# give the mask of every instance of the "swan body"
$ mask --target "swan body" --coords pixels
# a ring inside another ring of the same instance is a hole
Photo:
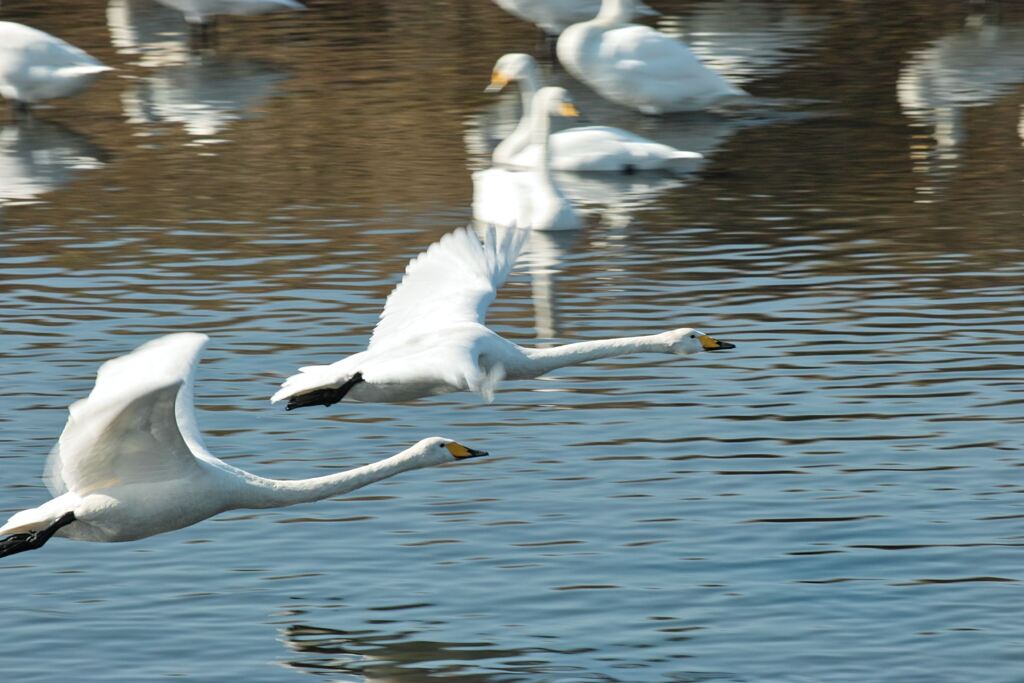
[[[0,96],[25,106],[46,100],[74,95],[92,83],[98,74],[112,70],[82,50],[48,33],[17,23],[0,21]]]
[[[157,0],[159,3],[182,12],[187,22],[191,24],[207,24],[217,15],[255,15],[279,11],[304,10],[305,6],[296,0]]]
[[[556,49],[560,63],[575,77],[609,100],[645,113],[654,115],[672,112],[700,110],[746,93],[703,64],[686,45],[650,27],[628,23],[632,15],[633,0],[603,0],[600,12],[595,19],[570,26],[559,36]]]
[[[704,155],[694,152],[682,151],[621,129],[607,126],[585,126],[571,128],[551,133],[549,137],[550,169],[557,171],[586,172],[629,172],[672,168],[687,160],[702,159]],[[492,158],[495,164],[516,168],[538,168],[542,165],[543,150],[541,145],[533,142],[530,134],[532,101],[541,84],[536,62],[529,54],[511,53],[503,56],[495,63],[488,91],[499,91],[512,81],[518,84],[522,102],[522,116],[518,125],[494,150]]]
[[[551,173],[550,164],[550,116],[555,115],[574,117],[578,115],[566,91],[558,87],[546,87],[537,91],[532,99],[529,129],[531,143],[538,149],[538,161],[536,169],[517,171],[494,168],[474,173],[473,216],[479,221],[500,226],[528,228],[538,231],[576,229],[582,226],[582,222],[572,203],[557,184]]]
[[[495,4],[513,16],[536,25],[549,35],[555,36],[562,32],[567,26],[594,18],[600,9],[601,0],[494,0]],[[638,14],[653,16],[659,13],[643,3],[637,3],[636,10]]]
[[[348,471],[304,480],[275,480],[257,476],[219,460],[206,450],[195,420],[191,389],[195,365],[208,337],[202,334],[182,333],[159,338],[101,366],[90,396],[71,405],[68,422],[51,454],[45,478],[54,498],[38,507],[16,513],[0,529],[0,557],[36,547],[53,535],[95,542],[130,541],[189,526],[228,509],[281,507],[335,496],[404,471],[485,454],[440,437],[429,438],[390,458]]]
[[[499,237],[493,227],[487,231],[483,244],[469,228],[451,232],[408,263],[402,282],[390,293],[367,349],[329,365],[305,367],[287,379],[270,401],[289,400],[288,409],[317,405],[332,405],[346,397],[359,401],[405,401],[429,395],[471,390],[491,401],[497,383],[503,379],[529,379],[558,368],[597,359],[643,352],[658,352],[681,355],[734,347],[688,327],[652,335],[576,343],[550,348],[526,348],[505,339],[485,326],[486,311],[517,259],[529,231],[507,230]]]

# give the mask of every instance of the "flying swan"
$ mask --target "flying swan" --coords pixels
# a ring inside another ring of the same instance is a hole
[[[103,64],[82,50],[50,34],[18,23],[0,21],[0,96],[12,102],[15,107],[24,111],[32,105],[45,100],[74,95],[92,83],[97,75],[113,69]]]
[[[726,100],[747,95],[745,91],[730,83],[716,72],[704,65],[686,45],[650,27],[629,23],[633,13],[634,0],[604,0],[597,18],[570,26],[559,36],[556,48],[558,59],[564,68],[608,100],[653,115],[671,112],[701,110]]]
[[[375,402],[405,401],[430,395],[461,391],[476,391],[490,401],[496,384],[502,379],[525,379],[537,377],[558,368],[603,358],[646,352],[686,355],[702,351],[734,348],[694,329],[683,328],[652,335],[573,343],[551,348],[526,348],[509,341],[484,326],[485,312],[516,261],[528,231],[506,230],[500,240],[493,229],[488,230],[483,245],[470,229],[460,229],[446,235],[408,263],[402,282],[390,293],[366,350],[329,365],[306,367],[287,379],[270,401],[288,400],[287,409],[316,405],[330,406],[347,396],[353,400]]]
[[[630,172],[671,168],[686,160],[702,159],[703,155],[696,152],[682,151],[618,128],[607,126],[581,126],[554,132],[548,136],[550,168],[557,171],[586,172]],[[493,150],[492,161],[497,164],[517,168],[539,168],[543,159],[543,147],[531,139],[531,122],[532,100],[542,85],[537,64],[532,56],[522,53],[510,53],[501,57],[494,66],[488,92],[499,92],[512,82],[516,83],[520,90],[522,114],[518,126]]]
[[[45,479],[54,498],[40,506],[15,513],[0,530],[0,557],[40,547],[54,535],[94,542],[130,541],[189,526],[226,510],[281,507],[333,497],[405,471],[487,454],[439,437],[426,438],[405,451],[378,462],[339,473],[302,480],[270,480],[232,466],[209,454],[202,442],[192,403],[192,385],[195,365],[208,336],[195,333],[178,333],[159,338],[101,366],[90,396],[69,406],[69,419],[49,459]]]

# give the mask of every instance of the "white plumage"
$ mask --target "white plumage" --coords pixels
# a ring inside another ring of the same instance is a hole
[[[134,540],[187,526],[229,509],[280,507],[335,496],[407,470],[485,454],[439,437],[429,438],[388,459],[345,472],[302,480],[272,480],[255,475],[218,460],[205,449],[194,415],[192,389],[194,369],[207,336],[183,332],[159,338],[101,366],[91,395],[69,406],[69,419],[47,463],[45,480],[55,498],[38,507],[16,513],[0,529],[0,535],[11,535],[0,541],[0,557],[40,546],[53,534],[74,539],[103,542]]]
[[[329,365],[305,367],[284,382],[271,401],[289,400],[288,409],[313,405],[331,405],[346,397],[359,401],[392,402],[457,391],[475,391],[490,400],[499,380],[535,378],[557,368],[596,359],[642,352],[685,354],[733,347],[687,327],[660,334],[576,343],[550,348],[525,348],[503,338],[485,326],[486,311],[516,260],[528,233],[523,230],[507,230],[499,237],[493,229],[487,231],[483,245],[469,228],[448,234],[410,262],[403,279],[388,298],[367,349]]]
[[[679,150],[618,128],[607,126],[582,126],[557,131],[549,135],[550,168],[556,171],[587,172],[629,172],[672,168],[686,161],[704,158],[700,153]],[[529,54],[511,53],[503,56],[495,64],[489,91],[499,91],[511,81],[519,86],[522,104],[522,114],[519,124],[494,150],[492,157],[494,163],[515,168],[537,169],[541,166],[543,158],[543,146],[530,140],[532,101],[541,84],[536,62]]]
[[[99,73],[112,70],[82,50],[48,33],[17,23],[0,21],[0,96],[23,105],[35,104],[45,100],[70,96],[87,87]]]
[[[550,35],[557,35],[569,25],[589,20],[596,16],[601,6],[601,0],[493,0],[497,5],[507,12],[520,19],[534,24]],[[643,15],[658,15],[656,11],[641,2],[637,4],[636,13]]]
[[[553,178],[550,167],[550,116],[576,116],[577,112],[565,90],[559,87],[547,87],[539,89],[532,99],[529,127],[529,140],[539,150],[536,169],[517,171],[493,168],[474,173],[473,217],[482,223],[538,230],[563,230],[580,228],[582,222],[572,203]]]
[[[700,110],[746,93],[703,64],[686,45],[650,27],[628,23],[632,16],[633,0],[603,0],[600,12],[595,19],[570,26],[558,37],[557,50],[559,60],[566,70],[607,99],[647,114]]]

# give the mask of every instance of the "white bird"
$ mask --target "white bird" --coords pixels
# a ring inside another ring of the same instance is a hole
[[[564,88],[546,87],[537,91],[532,99],[529,127],[530,142],[540,150],[537,169],[518,171],[493,168],[473,173],[473,217],[483,223],[541,230],[562,230],[579,228],[583,223],[572,203],[558,185],[550,171],[550,119],[552,115],[574,117],[579,114]]]
[[[507,340],[485,326],[486,311],[513,266],[529,232],[509,229],[499,238],[491,228],[482,244],[470,229],[459,229],[445,236],[408,263],[403,280],[388,297],[367,349],[330,365],[305,367],[288,379],[270,401],[289,400],[288,409],[317,405],[330,406],[347,396],[356,401],[393,402],[464,390],[478,392],[490,401],[499,380],[536,378],[558,368],[597,359],[647,352],[656,352],[680,355],[735,347],[695,330],[683,328],[652,335],[582,342],[547,348],[526,348]]]
[[[183,13],[185,19],[189,24],[202,25],[211,23],[217,15],[255,15],[279,11],[298,10],[306,10],[305,6],[296,0],[157,0],[159,3],[177,10]]]
[[[103,64],[82,50],[48,33],[17,23],[0,21],[0,95],[22,109],[45,100],[74,95],[92,83],[97,75],[113,69]]]
[[[499,7],[518,18],[536,25],[549,35],[556,36],[568,26],[594,18],[600,9],[601,0],[493,0]],[[637,14],[651,16],[658,15],[657,11],[640,2],[636,7]]]
[[[633,0],[603,0],[599,14],[592,20],[570,26],[559,36],[556,49],[559,60],[566,70],[607,99],[647,114],[700,110],[747,93],[704,65],[686,45],[650,27],[628,23],[632,16]]]
[[[550,168],[557,171],[586,172],[628,172],[671,168],[687,160],[702,159],[703,155],[696,152],[682,151],[618,128],[607,126],[584,126],[557,131],[549,135],[550,155]],[[522,115],[518,126],[493,150],[492,159],[496,164],[518,168],[537,168],[542,164],[543,148],[531,139],[531,113],[533,97],[541,86],[537,64],[532,56],[521,53],[509,53],[500,58],[494,66],[488,92],[500,92],[508,83],[518,83],[522,104]]]
[[[387,459],[348,471],[302,480],[270,480],[232,466],[209,454],[202,442],[192,403],[192,381],[199,354],[208,339],[204,334],[180,333],[153,340],[132,352],[102,365],[90,396],[71,405],[69,419],[48,462],[45,479],[54,497],[43,505],[14,514],[0,529],[0,557],[40,547],[54,534],[72,539],[99,542],[131,541],[188,526],[227,510],[281,507],[333,497],[408,470],[487,454],[435,436]]]

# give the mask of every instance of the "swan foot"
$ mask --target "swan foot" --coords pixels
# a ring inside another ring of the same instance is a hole
[[[299,408],[316,405],[330,406],[342,400],[347,393],[357,384],[364,381],[361,372],[356,372],[352,377],[339,387],[335,388],[319,389],[291,397],[286,407],[288,411]]]
[[[69,511],[45,528],[37,531],[12,535],[0,540],[0,557],[4,557],[21,552],[40,548],[49,540],[58,529],[75,521],[74,513]]]

